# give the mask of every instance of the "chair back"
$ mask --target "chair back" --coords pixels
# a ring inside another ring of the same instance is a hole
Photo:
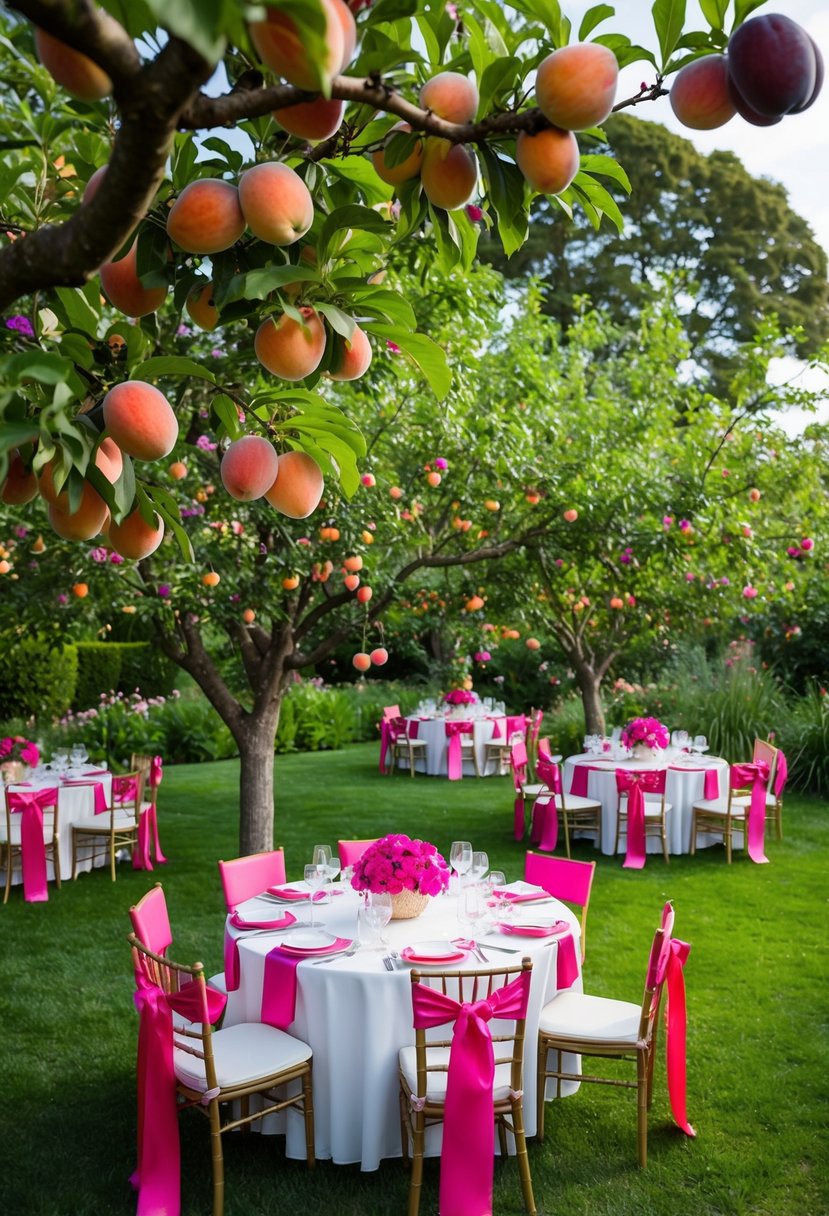
[[[153,804],[157,804],[158,788],[161,778],[161,757],[147,754],[133,753],[130,762],[130,769],[140,772],[142,788],[142,798],[146,795],[147,800]]]
[[[227,861],[219,860],[218,865],[226,906],[229,913],[233,912],[239,904],[266,890],[269,886],[282,884],[286,882],[284,850],[280,848],[275,850],[245,856]]]
[[[110,807],[111,811],[133,809],[136,821],[139,816],[142,797],[143,780],[141,771],[137,769],[125,774],[112,777]]]
[[[667,776],[667,769],[652,769],[636,771],[620,768],[616,768],[615,773],[616,786],[618,795],[629,794],[634,783],[639,783],[643,794],[652,793],[660,795],[664,807]]]
[[[549,737],[543,737],[538,740],[537,749],[537,754],[539,758],[552,759],[552,753]]]
[[[156,954],[163,956],[173,940],[164,891],[161,884],[157,883],[128,911],[135,936]]]
[[[375,843],[379,838],[356,840],[337,840],[337,846],[341,869],[355,865],[369,846]]]
[[[560,766],[545,755],[539,754],[536,763],[536,776],[555,794],[562,794],[563,784]]]
[[[654,936],[649,955],[640,1021],[639,1037],[648,1041],[652,1038],[654,1031],[666,975],[667,963],[673,932],[675,912],[669,900],[663,907],[660,925]]]
[[[535,747],[537,743],[543,719],[544,713],[543,709],[531,709],[528,724],[528,736],[531,749]]]
[[[764,762],[768,764],[770,772],[769,785],[770,790],[774,788],[778,749],[770,743],[756,737],[753,747],[752,762],[755,763]]]
[[[383,719],[387,720],[401,717],[400,705],[394,705],[392,706],[385,706],[383,709]]]
[[[44,828],[44,841],[47,846],[54,843],[59,827],[60,789],[55,787],[34,790],[26,789],[16,790],[12,787],[6,786],[5,793],[6,840],[12,842],[12,825],[21,826],[21,813],[28,799],[26,796],[34,792],[38,795],[38,804],[41,810]],[[18,843],[15,847],[20,847]]]
[[[582,960],[584,960],[586,947],[586,927],[588,910],[596,863],[562,858],[528,851],[525,858],[525,881],[541,887],[555,898],[581,907],[581,938]]]
[[[523,785],[526,781],[528,760],[525,743],[514,743],[510,748],[510,768],[516,794],[520,796],[523,792]]]

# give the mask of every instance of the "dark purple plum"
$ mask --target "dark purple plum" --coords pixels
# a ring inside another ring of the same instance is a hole
[[[795,22],[782,14],[769,14],[749,19],[735,31],[728,43],[728,58],[730,79],[736,91],[752,111],[767,117],[779,117],[808,104],[814,92],[817,75],[817,63],[814,45],[808,34]]]
[[[775,125],[782,121],[782,115],[774,115],[770,116],[762,114],[750,107],[734,85],[733,80],[729,77],[728,85],[730,97],[739,115],[746,121],[755,126],[764,127]]]
[[[816,74],[815,85],[811,95],[803,104],[795,108],[791,113],[800,113],[808,109],[814,102],[817,98],[821,90],[824,78],[824,63],[822,55],[816,43],[810,37],[816,60]]]

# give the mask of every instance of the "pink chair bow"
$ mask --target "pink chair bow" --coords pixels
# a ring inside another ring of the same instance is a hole
[[[172,1011],[191,1021],[213,1024],[221,1014],[227,999],[224,993],[192,983],[185,985],[179,992],[169,995],[139,970],[134,1001],[140,1016],[137,1069],[138,1121],[137,1167],[129,1181],[138,1192],[137,1216],[180,1216],[180,1157],[173,1044]]]
[[[415,1029],[425,1029],[455,1021],[448,1071],[441,1164],[439,1209],[442,1216],[481,1216],[492,1211],[492,1185],[494,1162],[493,1088],[495,1071],[494,1052],[489,1022],[493,1018],[519,1019],[526,1016],[531,974],[526,971],[485,1000],[462,1004],[428,985],[414,984],[412,990]]]
[[[158,825],[156,798],[152,797],[145,810],[140,813],[137,837],[137,846],[133,854],[133,869],[153,870],[151,855],[151,843],[154,850],[156,863],[166,864],[167,859],[161,850]],[[161,756],[157,755],[151,759],[148,777],[148,783],[152,790],[157,790],[163,778],[163,762]]]
[[[536,775],[552,793],[553,797],[542,796],[536,799],[533,809],[531,837],[543,851],[554,852],[558,842],[558,818],[556,796],[562,794],[562,781],[559,767],[541,753],[536,759]]]
[[[774,795],[778,799],[782,796],[787,782],[788,774],[788,767],[786,757],[782,751],[778,750],[777,756],[774,786]]]
[[[448,742],[447,764],[448,780],[455,780],[461,779],[463,774],[462,765],[461,734],[473,734],[473,723],[469,721],[446,721],[445,726],[445,731]]]
[[[21,865],[25,900],[29,902],[42,902],[48,900],[45,840],[43,836],[43,810],[49,807],[57,807],[58,788],[50,788],[30,792],[16,791],[7,793],[9,812],[21,814]]]
[[[666,781],[666,770],[634,771],[618,768],[615,772],[617,791],[628,795],[627,818],[627,841],[626,856],[622,867],[640,869],[644,867],[646,858],[645,823],[645,804],[644,791],[664,794]]]
[[[154,789],[160,786],[163,776],[163,763],[161,755],[156,755],[151,759],[148,777],[149,786]]]
[[[770,766],[765,760],[748,763],[733,765],[730,770],[730,786],[732,790],[751,785],[751,797],[748,809],[746,826],[747,848],[751,860],[759,865],[769,862],[764,852],[765,816],[766,791],[770,777]]]
[[[119,804],[136,800],[138,795],[138,782],[136,778],[119,777],[117,776],[112,778],[112,802]]]

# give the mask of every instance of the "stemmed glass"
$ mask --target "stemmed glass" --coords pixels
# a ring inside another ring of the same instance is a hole
[[[692,747],[693,751],[702,754],[708,750],[708,746],[707,737],[703,735],[696,735],[693,740]]]
[[[510,905],[503,894],[506,884],[506,878],[504,873],[499,871],[490,871],[485,882],[489,891],[489,899],[493,909],[493,915],[496,921],[505,919]]]
[[[377,937],[379,946],[385,944],[384,930],[391,920],[392,912],[392,898],[389,892],[372,892],[368,891],[366,895],[366,901],[364,907],[364,918],[365,922]]]
[[[480,851],[473,851],[471,865],[469,869],[469,873],[472,884],[477,884],[483,879],[489,868],[488,856],[486,852]]]
[[[88,753],[86,747],[81,743],[77,743],[72,746],[70,758],[72,767],[77,768],[84,764],[88,757]]]
[[[476,937],[475,928],[487,912],[486,902],[482,891],[479,887],[471,885],[461,890],[457,913],[458,921],[463,930],[468,934],[471,941],[475,944]]]
[[[310,927],[315,927],[315,898],[316,894],[328,880],[327,866],[324,864],[312,863],[304,866],[304,879],[310,890],[310,912],[309,923]]]
[[[473,852],[471,842],[467,841],[454,841],[451,846],[450,853],[450,865],[458,875],[459,885],[463,886],[463,877],[472,866],[473,858]]]

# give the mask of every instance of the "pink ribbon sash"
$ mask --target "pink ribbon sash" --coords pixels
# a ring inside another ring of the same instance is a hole
[[[138,782],[136,778],[118,777],[112,777],[112,802],[115,804],[122,804],[126,802],[135,801],[138,795]]]
[[[526,1016],[531,972],[523,972],[519,977],[493,993],[489,999],[463,1004],[427,985],[414,984],[412,990],[415,1029],[424,1029],[455,1021],[448,1071],[440,1175],[440,1216],[483,1216],[492,1212],[492,1187],[494,1164],[494,1133],[493,1090],[495,1070],[493,1043],[488,1023],[493,1018],[522,1018]]]
[[[747,850],[752,861],[758,864],[769,863],[764,851],[765,813],[766,791],[770,775],[769,765],[764,761],[750,763],[732,765],[730,772],[730,784],[733,789],[751,784],[751,798],[746,819]]]
[[[532,837],[537,840],[539,848],[544,851],[554,852],[558,841],[558,812],[555,797],[549,798],[542,797],[536,800],[533,809]],[[556,795],[560,795],[562,791],[561,775],[558,766],[539,754],[536,763],[536,774],[547,787]]]
[[[21,864],[25,902],[41,902],[48,901],[46,850],[43,834],[43,809],[57,805],[58,791],[55,787],[31,792],[14,791],[7,794],[10,813],[21,813]]]
[[[265,960],[260,1021],[278,1028],[285,1029],[294,1021],[297,989],[296,967],[307,958],[325,957],[329,954],[343,952],[351,943],[350,939],[337,938],[328,949],[309,955],[289,955],[277,947],[270,951]]]
[[[154,851],[156,863],[166,864],[167,859],[161,850],[159,838],[156,803],[152,802],[139,814],[137,837],[137,846],[133,854],[132,869],[152,871],[154,867],[151,858],[151,846]]]
[[[491,720],[493,729],[492,728],[491,740],[495,740],[501,738],[501,732],[500,723],[497,718],[491,718],[487,720]]]
[[[672,938],[666,958],[667,1009],[666,1054],[667,1080],[670,1103],[675,1122],[689,1137],[696,1137],[696,1132],[688,1121],[686,1107],[686,1040],[687,1018],[683,968],[691,950],[690,944]]]
[[[588,785],[590,766],[585,764],[578,764],[573,767],[573,771],[570,792],[575,795],[581,797],[586,797],[588,794]]]
[[[640,869],[644,867],[646,858],[645,823],[645,806],[644,791],[663,793],[665,788],[666,770],[636,771],[617,769],[615,774],[617,791],[628,793],[627,816],[627,848],[623,868],[633,868]]]
[[[445,731],[448,742],[447,764],[448,780],[455,780],[461,779],[463,775],[462,766],[461,734],[473,734],[473,722],[456,721],[458,722],[445,722]]]
[[[774,790],[775,797],[779,799],[782,795],[786,785],[788,776],[788,769],[786,757],[782,751],[778,750],[777,757]]]
[[[710,768],[705,771],[704,780],[704,798],[707,800],[716,800],[720,797],[719,780],[719,771],[715,768]]]
[[[514,733],[521,733],[524,737],[526,734],[527,720],[525,715],[506,716],[506,736],[508,742]]]

